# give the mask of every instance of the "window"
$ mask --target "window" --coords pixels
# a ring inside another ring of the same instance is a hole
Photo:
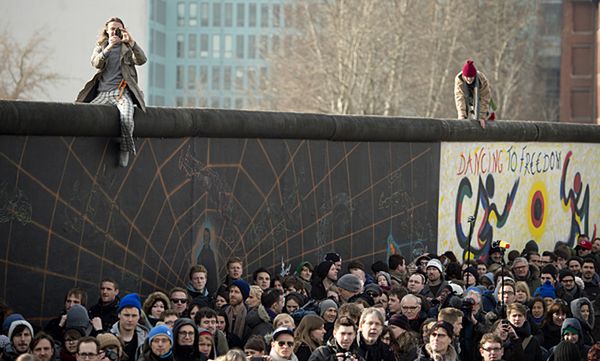
[[[184,101],[183,97],[176,97],[176,106],[178,107],[182,107],[184,105]]]
[[[219,58],[220,58],[220,35],[216,35],[215,33],[212,38],[212,53],[213,53],[212,57],[216,59]]]
[[[252,3],[253,4],[249,4],[248,15],[248,26],[251,27],[255,27],[256,25],[256,15],[257,9],[256,4]]]
[[[256,89],[256,71],[254,67],[250,67],[248,68],[247,77],[247,88],[250,89]]]
[[[226,66],[225,68],[224,66],[223,86],[223,90],[231,90],[232,80],[232,69],[230,66]]]
[[[194,65],[189,65],[188,68],[188,89],[195,89],[196,87],[196,66]]]
[[[205,89],[208,87],[208,67],[204,65],[201,65],[199,69],[199,81],[202,88]]]
[[[191,96],[187,98],[186,106],[189,107],[195,107],[196,103],[196,98]]]
[[[166,53],[166,34],[163,32],[157,30],[155,33],[155,37],[156,41],[155,45],[155,54],[159,55],[164,57]]]
[[[156,15],[156,19],[159,24],[165,25],[166,23],[166,1],[164,0],[158,0]],[[164,102],[164,97],[163,99],[163,104]]]
[[[269,8],[268,4],[261,4],[261,27],[268,27],[269,25]]]
[[[180,26],[184,26],[185,24],[185,3],[183,2],[178,2],[177,7],[177,25]]]
[[[237,4],[236,17],[236,26],[240,27],[244,27],[245,25],[245,4],[243,3],[239,3]]]
[[[157,88],[164,89],[165,87],[165,66],[164,64],[156,63],[154,68],[155,74],[154,73],[155,79],[155,84]]]
[[[235,101],[235,109],[243,109],[243,99],[241,98],[236,98]]]
[[[226,109],[230,109],[231,107],[231,98],[227,97],[226,96],[223,100],[223,108]]]
[[[275,27],[280,27],[280,16],[281,8],[279,4],[274,4],[272,10],[273,14],[272,15],[272,26]]]
[[[150,60],[149,69],[150,74],[149,81],[149,85],[150,87],[154,87],[155,71],[155,64],[151,61]]]
[[[268,45],[269,39],[267,35],[262,35],[260,36],[259,53],[260,57],[263,59],[268,56]]]
[[[196,56],[197,42],[197,35],[195,34],[189,34],[188,37],[188,58],[194,59],[197,55]]]
[[[177,58],[183,58],[184,56],[184,35],[182,34],[177,34],[176,39],[176,48]]]
[[[200,57],[203,58],[207,58],[209,54],[209,38],[208,34],[201,34],[200,37]]]
[[[233,52],[233,36],[231,35],[225,35],[224,38],[224,52],[223,57],[226,58],[232,58]]]
[[[197,3],[195,2],[193,2],[189,4],[189,26],[197,26],[198,22],[197,17],[198,13],[197,12]]]
[[[261,67],[258,81],[259,81],[259,88],[261,91],[265,91],[267,87],[268,75],[267,68],[265,67]]]
[[[210,18],[209,9],[209,4],[206,2],[202,2],[200,6],[200,25],[203,27],[208,27],[209,25],[209,16]]]
[[[239,66],[237,66],[235,70],[235,86],[236,90],[243,90],[244,88],[244,71],[243,67]]]
[[[236,35],[236,58],[241,59],[245,58],[244,57],[244,35]]]
[[[212,89],[215,90],[219,90],[220,88],[220,67],[218,66],[213,66],[212,69]]]
[[[248,58],[251,59],[255,59],[256,57],[256,36],[254,35],[249,35],[248,38]]]
[[[165,100],[164,96],[155,96],[154,106],[164,106],[165,104]]]
[[[224,10],[224,26],[227,27],[232,27],[233,25],[233,4],[231,3],[225,3]]]
[[[184,85],[184,66],[180,65],[179,64],[176,68],[176,89],[183,89]]]
[[[221,25],[222,8],[220,3],[213,3],[213,26],[218,27],[222,26]]]
[[[272,38],[272,53],[278,53],[280,48],[280,37],[277,35],[273,35]]]
[[[204,97],[200,97],[198,100],[198,106],[201,107],[207,107],[207,99]]]
[[[294,9],[292,4],[285,4],[284,7],[284,26],[288,28],[289,28],[293,27],[294,21],[293,23],[294,15]]]
[[[220,105],[219,104],[220,102],[218,97],[212,97],[211,100],[211,107],[214,108],[219,108]]]

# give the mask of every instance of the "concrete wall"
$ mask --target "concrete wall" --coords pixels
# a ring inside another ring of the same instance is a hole
[[[368,265],[398,251],[409,259],[424,252],[454,250],[461,254],[451,230],[454,222],[461,222],[475,202],[465,200],[464,213],[455,217],[456,190],[462,176],[468,176],[475,193],[478,172],[462,175],[453,161],[481,146],[482,142],[496,142],[485,146],[491,151],[533,143],[555,141],[556,145],[533,144],[530,149],[559,149],[564,163],[568,146],[563,149],[559,140],[600,143],[600,126],[525,122],[496,122],[483,131],[476,122],[434,119],[337,116],[305,114],[186,109],[150,108],[146,114],[136,112],[137,155],[126,169],[116,167],[117,155],[118,114],[116,108],[96,105],[0,101],[0,296],[16,309],[37,322],[60,312],[64,292],[75,284],[87,290],[95,301],[97,284],[102,277],[119,278],[122,290],[143,293],[185,284],[188,266],[199,261],[208,265],[213,288],[227,258],[236,254],[244,259],[247,272],[262,266],[279,273],[282,268],[293,270],[302,259],[317,263],[328,250],[341,253],[344,261],[359,260]],[[593,154],[575,147],[575,170],[595,159]],[[496,197],[504,199],[505,183],[498,181]],[[548,184],[554,184],[560,172],[548,172]],[[486,183],[487,197],[503,207],[505,202],[496,200]],[[515,174],[509,174],[507,183],[514,182]],[[590,186],[591,199],[596,196],[594,186]],[[510,219],[518,217],[514,208]]]

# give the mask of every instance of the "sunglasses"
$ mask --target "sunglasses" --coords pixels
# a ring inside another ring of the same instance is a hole
[[[187,303],[187,299],[171,299],[171,301],[175,304],[183,304]]]
[[[277,345],[278,343],[279,347],[282,347],[286,345],[291,348],[292,347],[294,346],[294,342],[292,341],[277,341]]]

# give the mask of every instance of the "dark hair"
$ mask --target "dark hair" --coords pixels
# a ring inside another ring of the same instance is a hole
[[[97,349],[97,351],[100,351],[100,344],[98,340],[94,337],[90,336],[86,336],[81,338],[80,338],[77,343],[77,353],[79,353],[80,349],[80,345],[84,343],[93,343],[96,345]]]
[[[119,287],[118,282],[111,278],[103,278],[100,283],[100,287],[102,284],[102,283],[109,282],[107,283],[112,283],[116,291]]]
[[[193,274],[198,273],[205,273],[208,277],[208,272],[205,266],[201,265],[195,265],[191,267],[189,271],[189,278],[191,281]]]
[[[551,262],[552,262],[556,261],[557,257],[555,253],[550,251],[545,251],[542,253],[542,257],[546,256],[550,257]]]
[[[391,270],[395,270],[398,266],[404,264],[405,262],[405,258],[402,256],[398,254],[392,254],[394,255],[390,255],[388,259],[388,265]]]
[[[55,351],[54,346],[54,339],[48,334],[44,332],[40,332],[35,335],[29,346],[29,349],[33,351],[34,347],[40,342],[43,340],[48,340],[51,346],[53,355],[54,355]],[[53,359],[54,357],[50,358]]]
[[[207,307],[203,307],[198,310],[198,311],[195,316],[194,321],[197,325],[199,325],[202,319],[205,318],[217,318],[217,312],[211,308]]]
[[[359,261],[352,261],[348,263],[347,268],[348,272],[353,269],[359,269],[364,271],[365,269],[363,263],[362,263]]]
[[[11,335],[11,340],[10,340],[12,343],[12,338],[13,338],[19,335],[24,331],[26,330],[30,332],[31,334],[31,331],[29,327],[23,324],[18,324],[20,325],[16,325]],[[30,335],[33,336],[33,335],[34,334]]]
[[[271,306],[275,303],[280,300],[280,298],[283,294],[283,293],[280,289],[274,288],[267,288],[263,293],[261,299],[261,303],[266,309],[271,308]]]
[[[254,350],[260,352],[264,352],[266,349],[266,345],[264,339],[264,338],[259,335],[254,335],[250,337],[249,337],[247,341],[244,346],[244,349],[249,349]],[[225,318],[227,318],[225,314],[224,313]]]
[[[222,309],[217,312],[217,316],[219,316],[224,317],[225,323],[225,333],[229,328],[229,320],[227,315],[224,309]]]
[[[68,297],[72,295],[79,296],[81,304],[81,305],[85,307],[87,302],[87,292],[80,288],[76,287],[72,288],[66,293],[65,298],[65,304],[68,298]]]
[[[261,267],[257,269],[253,272],[253,281],[256,281],[259,273],[267,273],[269,276],[270,279],[272,275],[271,274],[268,270],[263,267]]]
[[[337,319],[334,324],[334,331],[336,330],[341,326],[348,326],[353,327],[353,328],[356,332],[357,328],[357,326],[356,323],[349,317],[345,316]]]
[[[189,302],[189,295],[187,290],[181,287],[173,287],[169,292],[168,297],[171,298],[173,293],[177,292],[181,292],[185,293],[188,300]]]

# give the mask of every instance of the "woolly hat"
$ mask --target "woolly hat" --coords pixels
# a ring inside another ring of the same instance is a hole
[[[524,249],[523,254],[527,254],[529,252],[539,252],[539,247],[536,241],[534,240],[529,240],[526,244]]]
[[[186,325],[188,325],[192,326],[196,331],[197,327],[193,320],[189,318],[185,317],[181,317],[181,318],[176,319],[173,325],[173,334],[176,335],[178,334],[180,328]]]
[[[465,273],[469,273],[475,280],[475,284],[478,284],[479,282],[479,276],[477,271],[475,267],[471,266],[468,266],[463,272],[463,277]]]
[[[362,287],[362,283],[361,281],[356,275],[352,274],[346,274],[344,275],[338,279],[337,284],[338,287],[351,292],[360,292],[360,291]]]
[[[384,276],[386,279],[389,287],[390,285],[391,287],[391,277],[389,273],[384,271],[379,271],[376,275],[376,282],[380,276]]]
[[[334,308],[337,310],[338,310],[338,306],[336,302],[334,300],[330,299],[326,299],[322,301],[321,301],[319,305],[319,313],[321,317],[322,317],[329,308]]]
[[[4,350],[7,345],[10,344],[10,339],[5,335],[0,335],[0,353]]]
[[[148,334],[147,339],[148,339],[148,343],[151,343],[156,336],[160,335],[164,335],[168,337],[171,343],[171,346],[173,346],[173,334],[171,329],[167,326],[163,324],[153,327]]]
[[[425,260],[429,261],[431,258],[431,256],[427,254],[424,254],[418,257],[414,260],[415,265],[419,266],[420,261]]]
[[[366,285],[364,288],[364,292],[372,297],[377,297],[381,296],[383,292],[381,288],[378,284],[371,283],[371,284]]]
[[[432,259],[428,261],[426,268],[427,269],[430,267],[434,267],[438,269],[440,273],[444,274],[443,273],[443,267],[439,259]]]
[[[334,263],[340,261],[341,261],[341,257],[338,253],[332,252],[328,253],[324,256],[324,261],[329,261]]]
[[[128,294],[122,298],[121,299],[117,310],[117,314],[121,312],[124,308],[137,308],[141,313],[141,308],[142,306],[140,296],[134,293],[130,293],[132,294]]]
[[[564,268],[559,271],[559,279],[561,280],[566,277],[570,276],[574,278],[575,278],[575,276],[573,272],[569,269],[568,268]]]
[[[8,338],[12,340],[13,333],[16,327],[20,325],[23,325],[28,328],[31,334],[32,338],[34,337],[34,331],[32,326],[28,321],[24,320],[16,320],[11,323],[8,332]]]
[[[316,266],[315,273],[316,274],[318,278],[322,280],[326,278],[329,271],[334,263],[330,261],[324,261],[320,263]]]
[[[411,331],[411,329],[408,318],[407,317],[401,314],[395,314],[393,315],[392,315],[388,322],[389,325],[393,325],[402,328],[402,329],[407,331]]]
[[[298,276],[301,272],[303,267],[307,267],[311,272],[315,269],[314,268],[311,263],[307,261],[302,261],[297,267],[295,271]]]
[[[458,284],[454,282],[451,281],[447,284],[450,286],[452,293],[453,294],[460,297],[463,295],[464,289]]]
[[[462,69],[462,75],[466,77],[475,77],[477,73],[477,71],[473,63],[473,60],[469,59],[470,60],[467,60]]]
[[[200,327],[198,329],[198,336],[200,336],[207,335],[212,337],[213,336],[211,332],[208,329]]]
[[[65,326],[65,330],[73,329],[78,331],[82,336],[88,335],[89,334],[88,330],[91,326],[89,317],[88,312],[83,306],[79,304],[74,304],[67,312],[67,318]]]
[[[123,351],[123,347],[121,342],[114,334],[108,333],[102,333],[95,336],[98,341],[100,345],[99,349],[102,350],[109,347],[114,347],[118,349],[118,353],[120,357],[121,356]]]
[[[557,297],[555,288],[552,285],[550,281],[546,281],[546,282],[537,288],[534,293],[534,297],[539,296],[543,298],[551,298],[553,299]]]
[[[26,319],[20,314],[18,313],[14,313],[9,315],[4,319],[2,327],[2,333],[4,334],[8,334],[8,331],[12,322],[18,320],[22,320]]]
[[[550,274],[556,281],[557,274],[558,272],[555,266],[551,264],[547,264],[541,268],[540,274]]]
[[[453,337],[453,325],[448,322],[441,320],[439,320],[435,323],[434,323],[431,329],[431,332],[440,328],[443,328],[446,332],[450,339],[451,338]]]
[[[582,331],[581,324],[578,319],[571,317],[565,319],[561,327],[561,336],[564,336],[565,333],[568,332],[574,333],[578,335],[582,335]]]
[[[230,287],[235,286],[239,288],[244,300],[246,300],[249,296],[250,290],[250,286],[247,282],[242,279],[238,279],[238,280],[233,281]]]

